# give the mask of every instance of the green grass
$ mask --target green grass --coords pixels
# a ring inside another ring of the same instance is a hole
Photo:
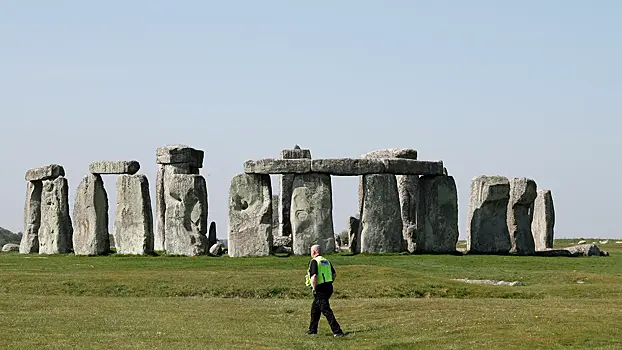
[[[13,253],[0,254],[0,339],[6,348],[112,348],[331,348],[389,349],[414,348],[576,348],[621,348],[622,302],[622,244],[609,243],[598,247],[611,253],[610,257],[534,257],[470,255],[460,256],[441,255],[329,256],[338,272],[332,304],[338,318],[349,335],[343,339],[332,339],[324,318],[320,325],[320,336],[304,337],[312,293],[303,284],[308,257],[229,258],[225,257],[94,257],[21,255]],[[457,278],[521,281],[527,285],[514,287],[473,285],[453,281]],[[556,241],[556,247],[572,245],[576,240]]]

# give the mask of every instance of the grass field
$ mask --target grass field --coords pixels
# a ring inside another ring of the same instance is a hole
[[[0,254],[0,338],[5,348],[111,348],[300,349],[304,348],[333,349],[351,348],[364,349],[477,349],[622,348],[622,244],[611,243],[598,246],[610,252],[610,257],[546,257],[418,255],[352,256],[330,255],[338,273],[332,307],[348,337],[334,340],[324,319],[320,323],[320,334],[311,337],[303,334],[308,325],[311,293],[303,284],[308,257],[277,257],[234,259],[226,257],[91,257]],[[458,278],[520,281],[527,285],[510,287],[467,284],[452,280]],[[578,240],[558,240],[556,246],[566,246]]]

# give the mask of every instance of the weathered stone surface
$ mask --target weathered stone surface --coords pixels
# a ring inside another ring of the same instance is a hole
[[[360,157],[362,158],[396,158],[411,159],[416,160],[418,155],[417,150],[405,148],[393,148],[387,149],[376,150],[365,154]]]
[[[272,196],[271,181],[269,175],[249,174],[238,174],[232,178],[229,194],[228,237],[228,254],[232,257],[266,256],[270,254],[273,244],[272,227]]]
[[[606,256],[610,255],[607,252],[601,251],[599,247],[594,244],[585,244],[564,248],[566,250],[573,256]]]
[[[218,242],[210,246],[209,253],[210,255],[215,256],[221,256],[224,247],[222,243]]]
[[[156,162],[159,164],[171,164],[186,163],[195,168],[202,168],[204,157],[204,151],[200,150],[184,145],[168,145],[163,147],[157,148],[156,153]]]
[[[132,175],[138,172],[140,168],[140,162],[133,160],[128,161],[98,161],[92,162],[89,166],[89,171],[93,174],[128,174]]]
[[[294,174],[284,174],[280,176],[280,197],[278,201],[278,210],[275,212],[278,217],[278,235],[283,236],[287,236],[291,235],[292,231],[290,216],[291,202],[292,189],[294,177]],[[294,149],[281,151],[281,159],[311,159],[312,156],[310,150],[306,149],[300,149],[300,147],[296,145]]]
[[[511,244],[510,252],[520,255],[532,255],[535,251],[535,244],[531,230],[532,218],[531,208],[537,195],[537,185],[532,179],[522,178],[514,178],[510,180],[510,197],[507,209],[507,222]]]
[[[206,235],[208,227],[207,212],[208,208],[207,197],[207,186],[204,177],[200,175],[180,174],[172,174],[170,178],[170,182],[165,184],[166,192],[165,203],[166,207],[165,228],[166,232],[165,247],[167,254],[193,256],[206,254],[208,250],[208,239]]]
[[[416,248],[416,237],[422,233],[423,229],[423,209],[421,195],[421,184],[419,176],[415,175],[396,175],[400,206],[403,225],[403,235],[406,242],[406,247],[409,252],[414,252]]]
[[[360,231],[360,221],[358,218],[350,216],[348,220],[347,230],[349,238],[349,248],[350,252],[354,254],[360,252],[360,249],[357,251],[358,240]]]
[[[20,247],[20,245],[13,243],[8,243],[2,246],[2,252],[8,252],[15,251],[19,251]]]
[[[286,149],[281,151],[281,159],[311,159],[311,153],[309,149],[305,149],[296,148],[292,149]]]
[[[394,158],[385,158],[382,159],[385,168],[383,173],[399,175],[444,175],[444,167],[442,161],[425,161]]]
[[[24,229],[19,250],[21,254],[25,254],[38,253],[39,249],[39,241],[38,236],[41,223],[41,200],[43,184],[41,181],[36,181],[32,182],[27,182],[27,192],[24,211]]]
[[[165,241],[166,237],[165,224],[165,215],[166,209],[165,194],[170,183],[171,174],[199,174],[199,169],[193,166],[189,163],[179,163],[177,164],[159,164],[156,181],[156,232],[154,238],[154,249],[160,251],[165,250]]]
[[[532,232],[534,239],[535,247],[537,251],[542,251],[553,247],[554,234],[555,216],[554,205],[551,190],[538,190],[536,199],[535,199],[532,212],[533,213]]]
[[[459,234],[458,225],[458,201],[456,184],[453,177],[441,175],[442,176],[421,176],[421,205],[423,209],[423,230],[415,238],[417,252],[434,253],[451,253],[456,252],[456,246]]]
[[[77,189],[74,206],[74,221],[76,226],[73,237],[74,253],[77,255],[101,255],[108,254],[110,250],[110,246],[108,226],[108,212],[109,208],[107,192],[105,190],[103,181],[100,175],[88,174],[83,179]]]
[[[117,202],[114,226],[114,232],[117,254],[140,255],[152,254],[154,249],[153,242],[154,238],[153,227],[153,218],[149,188],[149,183],[147,177],[141,174],[135,175],[128,175],[124,174],[117,177],[116,186],[116,196]]]
[[[291,235],[289,236],[277,236],[273,237],[273,252],[276,253],[282,253],[291,254],[292,252],[292,237]]]
[[[311,159],[261,159],[259,160],[247,160],[244,164],[244,171],[248,174],[292,174],[309,173],[311,170]]]
[[[31,169],[26,172],[25,177],[26,181],[37,181],[53,179],[60,177],[65,177],[65,172],[64,168],[60,165],[56,164],[51,164],[42,167],[36,168]]]
[[[337,159],[315,159],[311,161],[311,172],[317,173],[321,173],[339,176],[355,176],[363,174],[382,174],[385,170],[385,164],[381,161],[374,159],[348,158],[339,158]]]
[[[293,253],[296,255],[310,255],[310,249],[312,245],[319,244],[322,252],[333,252],[335,249],[335,244],[332,211],[332,188],[330,175],[322,174],[303,174],[294,176],[291,206],[291,215],[293,242]]]
[[[38,235],[39,241],[39,254],[58,254],[69,253],[73,250],[72,243],[73,228],[69,210],[68,198],[69,188],[67,179],[63,177],[59,177],[52,180],[44,180],[43,183],[41,199],[41,224]]]
[[[467,251],[471,253],[494,254],[504,254],[509,252],[511,245],[507,223],[507,207],[509,202],[510,192],[510,184],[507,178],[500,176],[479,176],[472,180],[470,190],[469,211],[467,221]]]
[[[361,218],[360,253],[383,253],[400,252],[404,250],[404,246],[402,230],[403,229],[402,222],[398,191],[395,175],[367,175],[363,176],[362,184],[363,198],[363,208]]]
[[[210,250],[212,246],[218,243],[217,235],[216,224],[213,220],[210,224],[208,232],[208,245],[210,248]]]
[[[278,195],[273,195],[272,198],[272,231],[273,237],[279,236],[279,214],[280,196]]]

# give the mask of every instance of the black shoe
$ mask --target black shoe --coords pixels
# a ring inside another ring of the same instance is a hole
[[[316,331],[309,330],[304,333],[308,335],[313,335],[317,334],[317,331]]]
[[[340,333],[336,333],[335,332],[334,337],[343,337],[346,335],[342,332],[338,332]]]

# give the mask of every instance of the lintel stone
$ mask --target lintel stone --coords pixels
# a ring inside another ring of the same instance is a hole
[[[92,162],[89,166],[89,171],[93,174],[125,174],[132,175],[138,172],[140,168],[139,162],[134,160],[129,161],[98,161]]]
[[[187,163],[196,168],[202,168],[204,157],[204,151],[200,150],[184,145],[168,145],[163,147],[157,148],[156,153],[156,162],[159,164],[168,164]]]
[[[32,181],[51,180],[65,175],[65,171],[62,165],[56,164],[51,164],[37,168],[30,169],[26,172],[25,177],[25,181]]]

